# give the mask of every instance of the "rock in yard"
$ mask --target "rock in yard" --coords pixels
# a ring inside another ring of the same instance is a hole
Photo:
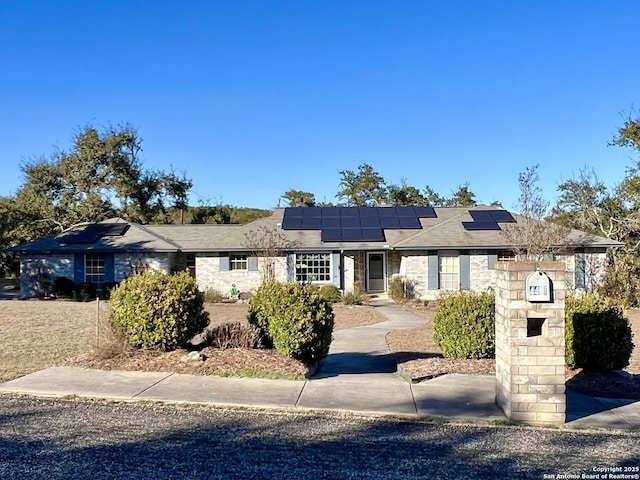
[[[204,357],[200,352],[194,351],[184,355],[181,359],[181,361],[186,362],[191,362],[204,361]]]

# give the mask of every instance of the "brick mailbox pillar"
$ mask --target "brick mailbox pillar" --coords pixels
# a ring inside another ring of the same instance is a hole
[[[496,403],[509,420],[535,424],[561,424],[565,422],[566,403],[564,374],[565,370],[564,314],[565,294],[565,265],[560,262],[497,262],[495,266],[497,277],[496,302]],[[550,287],[548,293],[543,285],[545,280]]]

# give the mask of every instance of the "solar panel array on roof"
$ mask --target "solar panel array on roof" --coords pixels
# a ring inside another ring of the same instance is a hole
[[[475,230],[499,230],[501,229],[498,223],[515,223],[516,221],[511,214],[511,213],[505,210],[495,210],[470,210],[469,213],[474,221],[470,222],[462,222],[462,224],[465,229],[470,231]]]
[[[282,225],[283,230],[321,230],[321,238],[323,242],[340,242],[385,241],[384,229],[422,229],[419,218],[436,218],[435,210],[431,207],[400,206],[402,207],[294,207],[285,209]]]
[[[65,233],[60,243],[69,244],[86,244],[95,243],[100,238],[108,236],[119,236],[123,235],[129,226],[127,223],[118,223],[114,224],[93,224],[77,230]]]

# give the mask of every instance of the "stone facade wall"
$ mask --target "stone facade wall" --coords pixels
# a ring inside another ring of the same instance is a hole
[[[560,424],[565,422],[566,403],[564,374],[565,368],[564,313],[565,289],[565,262],[542,262],[535,264],[528,262],[497,262],[496,318],[496,403],[510,420],[533,424]],[[525,282],[528,275],[535,271],[537,267],[553,281],[553,302],[535,303],[525,300]],[[528,324],[534,320],[544,319],[540,335],[528,335]]]
[[[168,253],[147,253],[143,254],[135,253],[119,253],[114,255],[114,279],[117,283],[131,275],[132,266],[142,266],[149,269],[162,272],[168,275],[171,271],[171,264]]]
[[[27,298],[37,296],[44,292],[39,292],[35,281],[37,276],[42,273],[48,273],[51,285],[58,277],[66,277],[72,280],[74,279],[74,254],[55,254],[44,256],[36,256],[23,254],[20,259],[20,296]]]
[[[472,292],[480,292],[485,291],[490,288],[495,290],[496,286],[496,270],[488,268],[488,252],[485,250],[472,250],[469,252],[470,256],[470,287]]]
[[[266,259],[262,258],[258,258],[258,271],[236,270],[220,271],[220,257],[214,256],[198,256],[196,259],[196,278],[198,286],[202,291],[213,289],[225,295],[230,294],[233,283],[240,292],[251,292],[258,288],[262,282],[264,268]],[[275,260],[275,271],[276,279],[280,281],[287,281],[288,275],[286,257],[277,257]]]
[[[428,291],[428,256],[419,251],[404,252],[401,261],[401,271],[403,271],[403,278],[409,283],[412,289],[414,297],[422,299],[429,298],[432,291]]]
[[[343,270],[344,292],[353,291],[355,278],[355,259],[354,255],[350,254],[345,254],[343,257]]]

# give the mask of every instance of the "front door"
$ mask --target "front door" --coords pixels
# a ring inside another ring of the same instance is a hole
[[[380,292],[385,291],[385,253],[376,253],[372,252],[367,254],[367,270],[368,274],[367,291],[376,291]]]

